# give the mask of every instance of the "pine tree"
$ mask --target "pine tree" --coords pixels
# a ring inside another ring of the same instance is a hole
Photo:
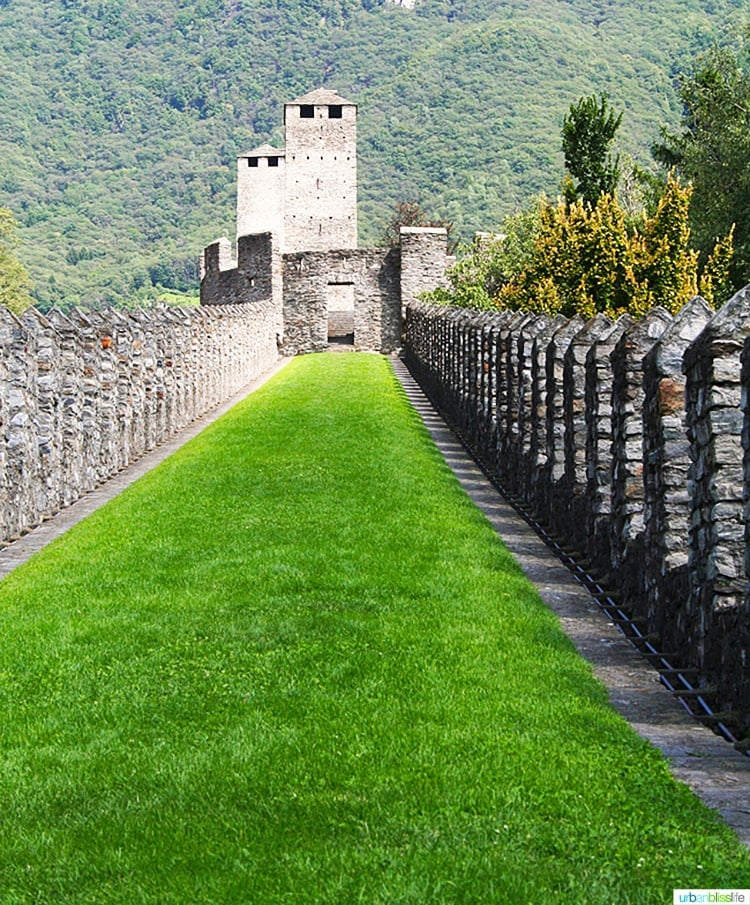
[[[614,194],[619,178],[619,156],[611,157],[610,149],[622,118],[622,113],[616,114],[610,109],[607,94],[602,94],[600,101],[594,96],[581,98],[577,104],[571,105],[569,114],[564,118],[562,130],[562,147],[565,157],[566,168],[572,178],[565,182],[565,195],[569,202],[580,199],[593,208],[601,194]]]

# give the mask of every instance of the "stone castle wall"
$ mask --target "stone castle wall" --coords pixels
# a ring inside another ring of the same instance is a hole
[[[614,323],[601,314],[588,322],[499,312],[491,314],[413,304],[407,310],[405,352],[413,374],[507,493],[529,511],[609,589],[647,637],[679,667],[694,673],[705,695],[740,733],[750,730],[750,492],[750,286],[713,314],[704,301],[696,297],[675,318],[658,308],[637,323],[625,317]]]
[[[398,253],[391,249],[363,249],[290,254],[283,257],[283,312],[284,334],[282,353],[288,355],[325,350],[328,346],[328,336],[340,334],[345,324],[351,324],[355,346],[358,350],[391,353],[401,346],[401,303]],[[339,287],[351,287],[353,305],[349,320],[344,317],[344,313],[330,307],[330,299],[336,299]]]
[[[417,302],[421,294],[433,290],[438,286],[446,286],[445,271],[454,260],[447,255],[447,229],[442,227],[400,227],[401,271],[401,283],[402,305],[404,312],[408,305]]]
[[[202,255],[201,305],[207,306],[220,305],[270,304],[280,310],[282,293],[281,282],[282,260],[276,235],[269,232],[240,237],[238,241],[237,260],[233,260],[231,245],[227,238],[221,238],[207,247]]]
[[[30,308],[21,319],[0,307],[0,540],[3,544],[21,535],[75,500],[227,398],[269,368],[277,360],[276,323],[271,305],[261,303],[207,308],[161,308],[146,310],[60,313],[54,310],[45,316]]]
[[[201,304],[206,306],[254,303],[268,303],[276,313],[278,344],[283,355],[325,351],[330,337],[352,334],[355,349],[390,354],[402,346],[403,309],[417,294],[444,283],[446,267],[452,262],[447,253],[447,232],[445,228],[401,228],[400,244],[392,248],[341,249],[280,254],[277,235],[270,233],[242,236],[238,241],[237,261],[233,261],[229,239],[223,238],[205,248],[202,259]]]

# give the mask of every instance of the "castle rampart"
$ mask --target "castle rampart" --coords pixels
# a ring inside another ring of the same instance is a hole
[[[224,238],[207,247],[203,255],[201,291],[202,306],[267,303],[273,310],[276,321],[278,346],[282,355],[324,351],[332,339],[346,339],[358,350],[391,353],[401,347],[403,298],[410,290],[404,287],[403,273],[409,274],[410,286],[435,286],[442,282],[448,262],[446,251],[447,235],[445,228],[410,228],[407,240],[394,248],[340,249],[280,254],[276,234],[266,233],[239,237],[237,262],[232,259],[230,242]]]
[[[400,232],[400,246],[402,259],[401,278],[402,311],[406,310],[407,305],[417,302],[422,294],[445,284],[444,274],[451,261],[447,254],[447,230],[442,227],[401,227]]]
[[[612,404],[613,366],[611,356],[621,337],[635,323],[629,315],[623,315],[598,339],[591,344],[586,355],[584,399],[586,430],[585,459],[586,463],[585,552],[589,563],[603,576],[609,576],[612,567],[611,558],[610,528],[612,519],[612,443],[613,439]]]
[[[601,315],[583,325],[578,319],[547,321],[507,313],[490,315],[416,303],[407,309],[405,354],[414,375],[504,488],[531,510],[562,544],[576,553],[629,611],[640,631],[679,667],[694,672],[701,692],[740,734],[750,730],[750,505],[750,286],[713,315],[702,299],[694,299],[674,319],[658,308],[637,323],[625,318],[613,324]]]
[[[359,350],[391,353],[401,347],[401,301],[399,281],[399,257],[397,249],[364,249],[301,253],[285,255],[283,261],[283,315],[284,329],[283,354],[326,350],[330,338],[350,329],[353,341]]]
[[[0,436],[0,543],[11,541],[47,519],[165,440],[263,373],[277,360],[276,322],[271,304],[264,302],[200,308],[91,312],[74,310],[67,315],[53,309],[46,317],[31,308],[20,318],[0,307],[0,417],[5,428]]]
[[[348,232],[356,205],[356,107],[323,88],[285,105],[286,146],[283,152],[264,146],[239,163],[253,174],[241,173],[237,231],[250,224],[265,227],[252,235],[240,235],[236,264],[225,238],[205,250],[202,304],[267,305],[282,354],[323,351],[333,339],[350,338],[355,348],[392,353],[402,345],[402,316],[406,313],[406,352],[416,377],[508,493],[534,511],[542,524],[611,588],[645,637],[653,637],[677,659],[674,665],[696,671],[702,687],[743,731],[750,730],[750,606],[748,602],[750,465],[750,344],[750,286],[712,316],[704,301],[695,299],[675,318],[658,308],[639,321],[600,314],[588,321],[514,313],[481,313],[422,305],[420,295],[442,284],[448,263],[445,229],[402,227],[397,248],[357,250],[355,233]],[[149,357],[137,362],[145,394],[160,378]],[[81,390],[82,419],[89,418],[85,385]],[[40,396],[39,424],[46,424],[45,395]],[[250,195],[267,210],[248,213]],[[135,406],[147,410],[149,402],[134,395]],[[92,449],[99,443],[96,425],[92,425]],[[136,432],[127,442],[140,445]]]

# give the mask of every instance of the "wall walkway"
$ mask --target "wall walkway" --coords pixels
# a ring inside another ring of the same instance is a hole
[[[433,407],[402,362],[397,360],[393,366],[409,400],[420,416],[435,443],[466,492],[486,516],[528,577],[536,586],[543,601],[558,617],[565,632],[608,690],[613,705],[638,733],[661,751],[669,762],[674,775],[689,786],[708,806],[716,809],[746,844],[750,847],[750,758],[741,755],[708,728],[693,720],[659,681],[658,675],[599,609],[589,593],[532,529],[495,489]]]

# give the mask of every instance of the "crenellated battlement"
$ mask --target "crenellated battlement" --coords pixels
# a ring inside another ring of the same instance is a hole
[[[20,318],[0,306],[0,412],[4,426],[0,441],[0,545],[12,541],[74,501],[226,399],[272,366],[278,357],[276,327],[270,304],[263,301],[227,306],[94,311],[73,310],[67,314],[53,309],[46,316],[31,308]]]
[[[714,314],[702,298],[694,298],[675,318],[659,307],[637,322],[626,316],[614,323],[600,314],[588,322],[508,313],[483,314],[416,303],[407,309],[405,357],[416,378],[506,491],[526,509],[607,588],[656,651],[667,652],[676,667],[697,671],[700,686],[741,735],[750,728],[750,498],[750,290],[747,286]]]

